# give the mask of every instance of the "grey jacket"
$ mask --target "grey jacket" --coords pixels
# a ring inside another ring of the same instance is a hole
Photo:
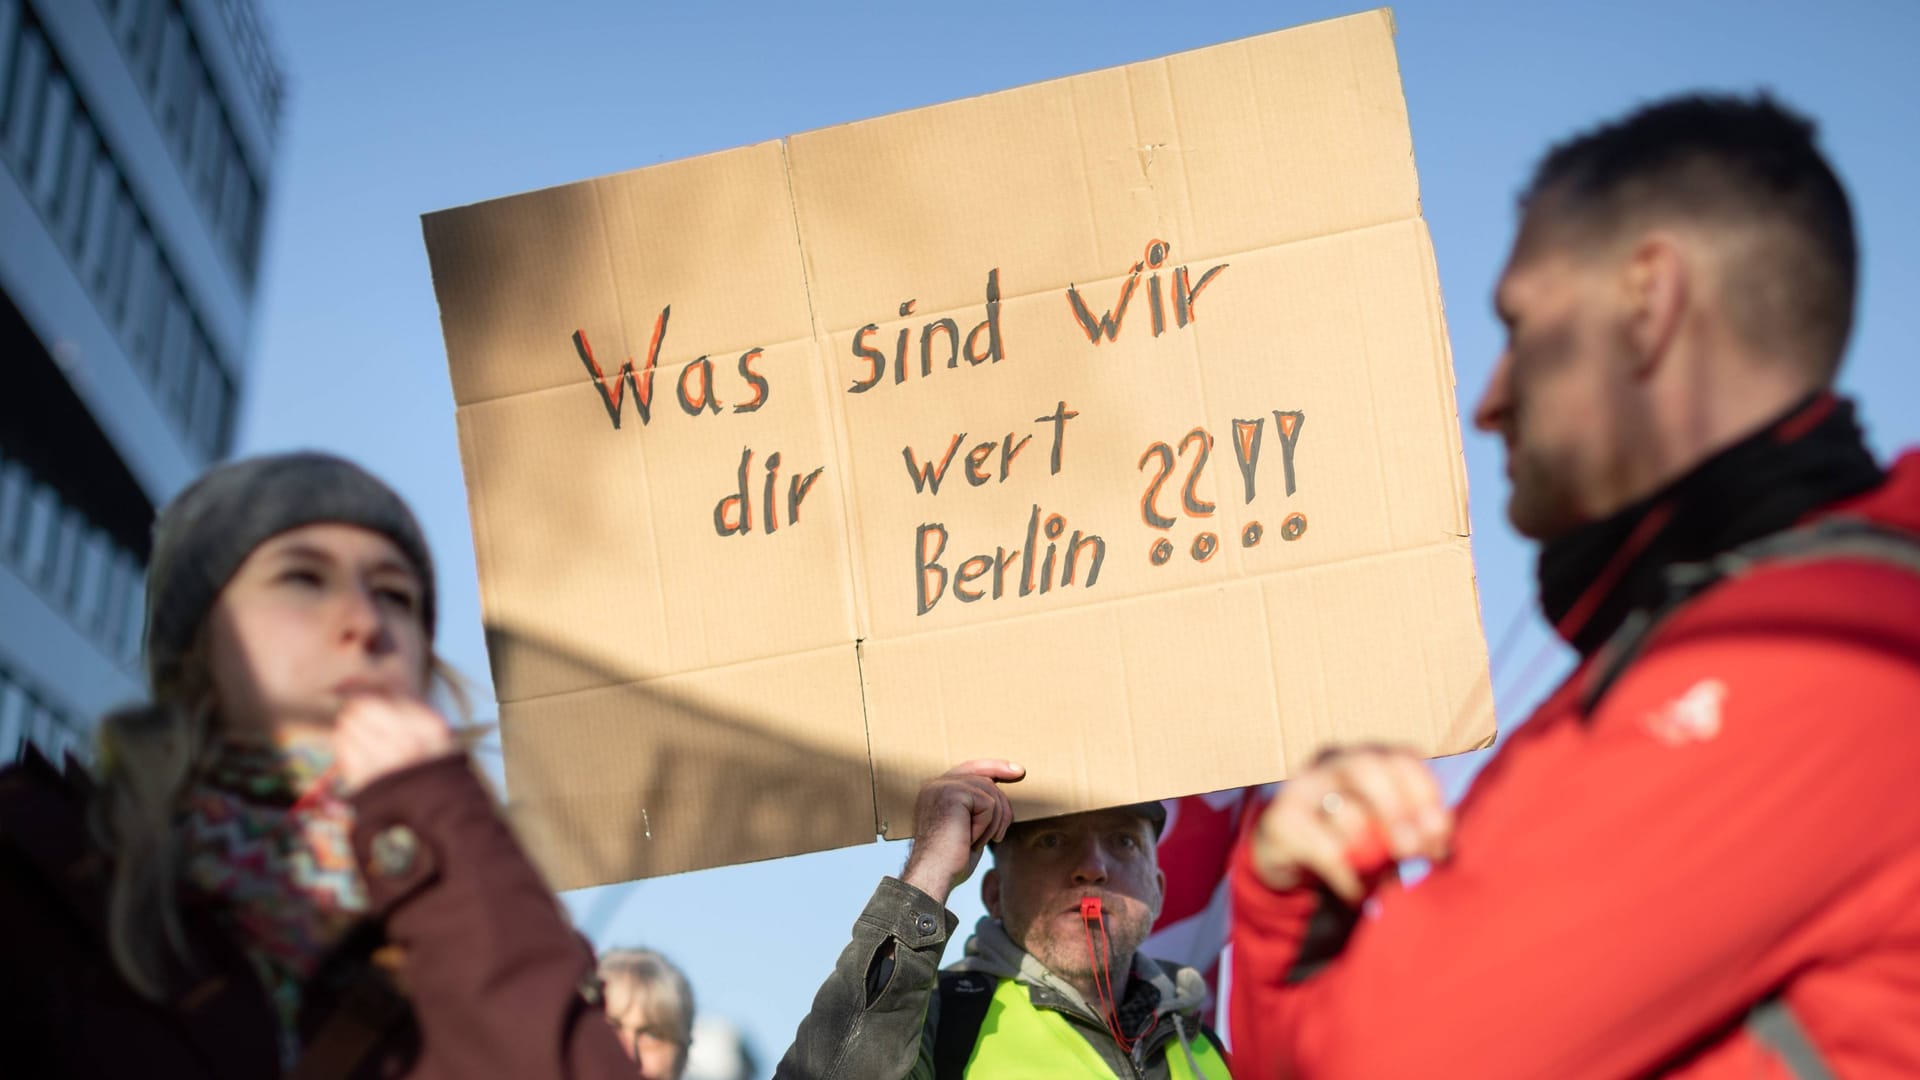
[[[958,919],[921,891],[892,877],[884,878],[854,926],[852,937],[798,1029],[795,1040],[776,1069],[775,1080],[934,1080],[933,1046],[938,1027],[938,962]],[[950,969],[1014,979],[1029,989],[1035,1007],[1059,1011],[1106,1060],[1116,1076],[1133,1080],[1165,1080],[1170,1076],[1167,1054],[1186,1052],[1186,1042],[1200,1038],[1198,1012],[1206,996],[1200,973],[1136,955],[1132,975],[1152,983],[1161,994],[1156,1013],[1161,1019],[1129,1056],[1121,1051],[1101,1018],[1072,987],[1014,944],[996,919],[981,919],[962,959]]]

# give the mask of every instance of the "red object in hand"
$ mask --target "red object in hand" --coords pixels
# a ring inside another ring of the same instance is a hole
[[[1388,838],[1377,822],[1370,822],[1364,835],[1349,845],[1345,852],[1346,862],[1363,878],[1370,878],[1379,873],[1394,862]]]

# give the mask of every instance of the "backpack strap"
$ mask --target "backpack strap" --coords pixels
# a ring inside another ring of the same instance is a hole
[[[1777,995],[1754,1006],[1745,1017],[1744,1028],[1750,1037],[1773,1052],[1797,1080],[1835,1080],[1836,1076],[1812,1042],[1784,997]]]
[[[1850,515],[1829,515],[1807,525],[1784,530],[1740,546],[1702,562],[1673,565],[1665,570],[1666,596],[1656,608],[1634,610],[1606,642],[1585,681],[1580,700],[1583,714],[1591,715],[1603,697],[1644,650],[1654,631],[1680,608],[1723,581],[1746,574],[1761,564],[1791,564],[1842,558],[1875,562],[1920,575],[1920,536]]]
[[[936,1080],[959,1080],[963,1077],[991,1003],[998,979],[985,973],[966,971],[940,972],[938,983],[938,1025],[934,1040],[933,1057]]]

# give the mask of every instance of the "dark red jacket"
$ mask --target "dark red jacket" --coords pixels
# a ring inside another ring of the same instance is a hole
[[[1749,1080],[1787,1074],[1741,1025],[1750,1006],[1780,992],[1832,1070],[1849,1079],[1920,1076],[1920,576],[1885,564],[1836,558],[1760,569],[1716,587],[1669,619],[1591,714],[1582,716],[1580,670],[1546,700],[1487,767],[1458,811],[1453,858],[1410,889],[1389,881],[1367,907],[1341,953],[1310,978],[1295,970],[1316,901],[1314,891],[1272,892],[1255,878],[1244,847],[1236,856],[1231,1017],[1237,1076],[1553,1078],[1563,1080],[1661,1075]],[[1874,492],[1832,508],[1920,534],[1920,453],[1908,453]]]
[[[320,1073],[391,1077],[631,1077],[634,1070],[597,1006],[593,956],[501,821],[491,798],[464,758],[444,758],[395,773],[357,793],[355,843],[376,918],[325,970],[310,995],[309,1033],[347,1009],[370,1019],[372,1052],[352,1067],[337,1061]],[[0,771],[0,1075],[27,1077],[271,1077],[280,1074],[270,1005],[250,965],[203,910],[185,912],[197,963],[164,1006],[141,999],[118,977],[103,933],[108,865],[86,838],[84,782],[62,780],[44,761],[31,761]],[[366,956],[382,943],[398,946],[405,997],[387,1008],[365,995]]]

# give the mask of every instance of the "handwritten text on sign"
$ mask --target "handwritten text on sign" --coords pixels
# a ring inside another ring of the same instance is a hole
[[[951,538],[943,521],[922,522],[912,538],[917,615],[928,614],[948,595],[962,603],[1046,593],[1056,586],[1096,587],[1107,550],[1105,537],[1079,529],[1035,503],[1018,545],[959,557],[947,553]],[[937,368],[955,370],[999,363],[1009,355],[1000,319],[1001,270],[986,274],[983,319],[966,330],[951,316],[897,331],[891,354],[871,344],[881,325],[870,322],[855,333],[850,352],[861,367],[845,392],[863,395],[885,385],[903,385],[917,365],[919,380],[933,377]],[[952,434],[937,452],[901,447],[908,480],[917,494],[936,499],[955,473],[970,488],[1006,482],[1036,436],[1044,440],[1048,476],[1062,472],[1071,422],[1081,414],[1062,399],[1034,419],[1035,428],[972,442],[967,431]],[[1230,265],[1223,262],[1195,274],[1188,265],[1166,268],[1170,245],[1154,239],[1131,267],[1110,307],[1099,315],[1076,285],[1065,289],[1068,313],[1093,347],[1118,340],[1143,281],[1152,336],[1187,327],[1198,318],[1198,300]],[[1148,544],[1146,558],[1153,567],[1168,563],[1176,551],[1170,534],[1182,516],[1204,523],[1218,507],[1200,496],[1199,485],[1217,444],[1214,432],[1196,426],[1173,441],[1151,442],[1137,460],[1146,481],[1138,504],[1142,523],[1158,535]],[[718,537],[767,535],[802,524],[801,507],[826,467],[795,467],[774,450],[759,458],[751,447],[742,449],[732,488],[713,505],[712,524]],[[765,351],[759,346],[739,353],[726,380],[718,380],[714,358],[703,354],[681,365],[673,382],[673,402],[688,417],[759,411],[773,397],[773,382],[754,367]],[[572,345],[613,428],[620,428],[629,395],[643,427],[654,420],[656,378],[671,316],[671,305],[661,307],[641,364],[629,357],[610,375],[596,357],[584,329],[574,332]],[[1273,409],[1272,443],[1267,440],[1267,416],[1232,420],[1230,443],[1245,505],[1254,503],[1263,449],[1277,443],[1286,498],[1297,492],[1295,453],[1306,419],[1301,410]],[[1219,551],[1218,533],[1201,530],[1188,545],[1189,557],[1204,564]],[[1307,530],[1306,516],[1298,511],[1284,515],[1277,531],[1284,541],[1298,540]],[[1260,521],[1248,521],[1237,538],[1242,547],[1258,546],[1267,532]],[[916,300],[899,303],[898,317],[912,316]]]

